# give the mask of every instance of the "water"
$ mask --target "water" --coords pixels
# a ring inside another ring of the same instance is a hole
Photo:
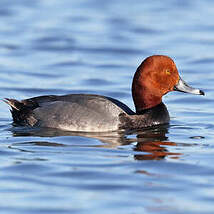
[[[182,77],[191,85],[205,90],[205,97],[173,92],[165,96],[164,100],[171,114],[171,124],[160,128],[124,134],[118,133],[83,134],[50,130],[28,130],[21,128],[12,128],[10,112],[5,104],[1,101],[0,126],[0,209],[3,214],[66,213],[125,213],[129,214],[148,213],[167,213],[182,214],[213,213],[214,187],[213,181],[214,171],[214,148],[213,144],[214,136],[213,106],[214,26],[213,22],[214,2],[210,0],[191,0],[187,1],[175,0],[141,2],[136,0],[119,1],[88,0],[34,1],[20,0],[16,1],[2,0],[0,10],[0,98],[7,97],[21,99],[48,94],[85,93],[93,93],[111,96],[124,102],[133,109],[133,105],[130,92],[131,81],[136,68],[145,57],[154,54],[165,54],[171,56],[175,61]]]

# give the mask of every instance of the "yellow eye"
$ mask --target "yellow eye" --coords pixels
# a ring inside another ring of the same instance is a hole
[[[170,69],[169,71],[168,69],[164,72],[168,75],[171,75]]]

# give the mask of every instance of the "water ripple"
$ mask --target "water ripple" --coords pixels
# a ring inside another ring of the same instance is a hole
[[[149,55],[158,54],[170,55],[174,59],[183,78],[195,87],[205,89],[205,97],[174,93],[167,94],[164,99],[171,116],[171,124],[144,130],[135,130],[127,132],[93,133],[66,132],[52,129],[34,129],[23,127],[13,127],[10,113],[7,105],[1,101],[0,130],[0,149],[1,159],[0,190],[1,194],[0,205],[1,212],[6,214],[63,213],[128,213],[142,213],[209,214],[213,213],[213,178],[214,168],[212,164],[214,150],[213,93],[213,45],[213,10],[214,2],[210,0],[198,1],[148,1],[140,2],[136,0],[118,1],[86,0],[72,1],[68,0],[36,1],[21,0],[17,1],[2,0],[0,12],[0,56],[1,77],[0,98],[8,97],[20,99],[48,94],[89,93],[105,95],[121,100],[134,109],[130,88],[134,72],[143,59]]]

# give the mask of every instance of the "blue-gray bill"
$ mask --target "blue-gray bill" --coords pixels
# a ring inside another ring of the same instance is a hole
[[[194,94],[201,95],[205,95],[205,94],[202,90],[193,88],[188,85],[185,81],[181,79],[181,76],[178,82],[174,87],[174,91],[179,91],[181,92]]]

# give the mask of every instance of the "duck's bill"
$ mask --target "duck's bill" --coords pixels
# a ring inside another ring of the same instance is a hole
[[[201,90],[190,87],[185,81],[180,78],[178,82],[174,87],[174,91],[179,91],[181,92],[194,94],[201,95],[205,95],[205,93]]]

